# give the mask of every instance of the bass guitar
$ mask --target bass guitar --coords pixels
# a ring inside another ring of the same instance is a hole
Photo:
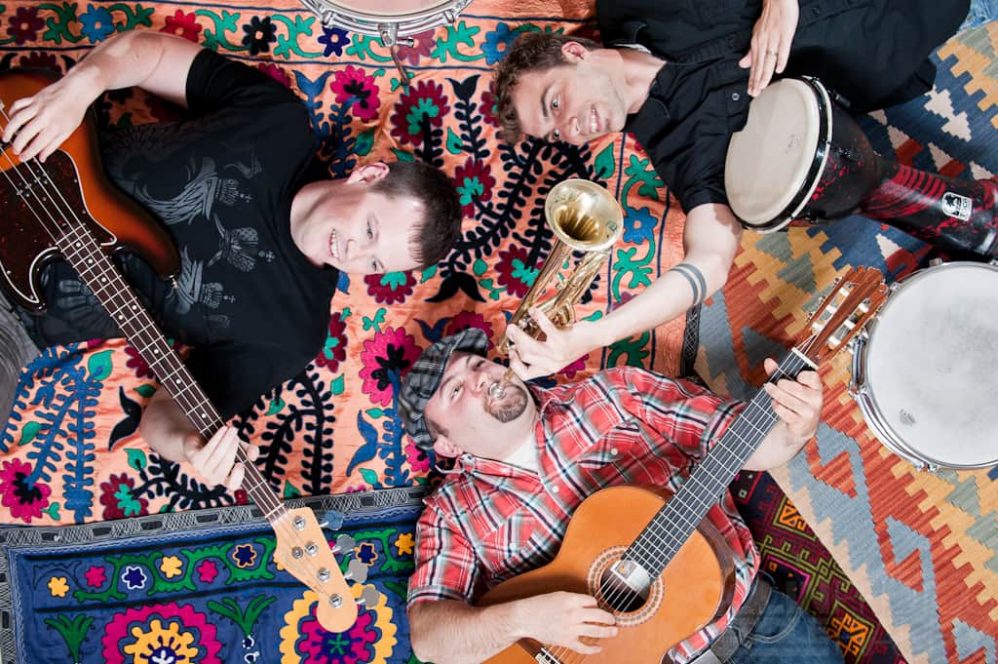
[[[500,584],[485,594],[479,604],[491,605],[558,591],[587,594],[595,597],[600,607],[616,616],[617,636],[599,641],[601,653],[587,657],[566,648],[523,639],[488,660],[494,664],[591,662],[631,664],[669,662],[667,652],[727,611],[733,586],[731,557],[719,536],[703,517],[717,503],[739,470],[778,421],[767,392],[760,390],[673,496],[656,489],[628,486],[606,488],[585,499],[573,514],[557,556],[548,564]],[[886,300],[887,290],[878,271],[865,268],[855,270],[840,280],[812,318],[808,338],[784,358],[769,382],[795,377],[803,370],[812,369],[848,343]]]
[[[43,267],[60,256],[74,268],[202,436],[208,439],[225,423],[111,260],[110,254],[127,249],[140,255],[165,279],[178,272],[179,258],[171,239],[164,229],[133,201],[119,192],[104,178],[96,148],[96,136],[92,114],[88,113],[84,122],[44,164],[35,159],[22,162],[7,145],[0,146],[0,205],[3,221],[0,231],[0,286],[13,301],[33,311],[45,310],[40,283]],[[379,593],[371,586],[355,593],[348,580],[363,585],[368,567],[354,558],[344,575],[334,554],[354,548],[351,537],[342,534],[331,549],[313,512],[307,508],[286,508],[240,447],[236,457],[246,468],[243,486],[276,533],[275,561],[318,596],[316,617],[325,630],[342,633],[355,623],[358,603],[375,603]],[[18,98],[33,96],[52,80],[39,73],[9,72],[0,75],[0,132],[10,119],[6,109]]]

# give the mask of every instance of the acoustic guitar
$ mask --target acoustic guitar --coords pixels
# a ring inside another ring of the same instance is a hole
[[[45,265],[61,256],[74,268],[202,436],[208,439],[225,423],[109,257],[114,251],[129,250],[141,255],[164,279],[176,274],[180,260],[169,235],[149,214],[105,180],[96,147],[96,135],[91,112],[83,123],[44,164],[34,159],[22,163],[7,144],[0,147],[0,207],[3,221],[0,230],[0,286],[12,300],[33,311],[45,310],[39,279]],[[339,633],[350,628],[356,620],[358,603],[376,603],[379,593],[371,586],[356,594],[347,581],[364,584],[367,566],[353,558],[345,575],[333,554],[354,548],[350,537],[342,534],[332,550],[311,508],[287,509],[240,447],[236,457],[246,468],[243,486],[276,533],[275,561],[318,596],[317,619],[326,630]],[[53,80],[39,73],[9,72],[0,75],[0,132],[10,119],[7,110],[15,100],[34,95]]]
[[[729,605],[733,587],[731,555],[704,517],[719,500],[727,487],[778,420],[767,393],[759,391],[674,496],[655,489],[632,486],[613,487],[601,490],[584,500],[573,514],[557,556],[548,564],[500,584],[485,594],[479,604],[491,605],[557,591],[588,594],[596,598],[600,607],[616,616],[617,636],[597,641],[603,651],[588,657],[566,648],[523,639],[488,660],[493,664],[591,662],[631,664],[669,662],[666,652],[722,615]],[[812,319],[808,338],[784,358],[769,382],[796,377],[801,371],[814,368],[849,342],[886,300],[887,290],[878,271],[864,267],[845,275],[827,296]]]

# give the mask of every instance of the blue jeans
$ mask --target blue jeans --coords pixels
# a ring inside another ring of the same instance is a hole
[[[967,17],[959,29],[961,31],[968,28],[977,27],[994,20],[998,20],[998,11],[995,6],[994,0],[971,0],[971,6]]]
[[[753,630],[747,634],[737,634],[740,645],[727,664],[760,664],[801,663],[816,664],[833,663],[840,664],[844,661],[841,650],[828,636],[816,620],[800,608],[796,602],[785,594],[773,590],[766,608]]]

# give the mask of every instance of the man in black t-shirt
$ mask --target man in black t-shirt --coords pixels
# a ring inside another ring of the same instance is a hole
[[[930,89],[934,72],[928,55],[957,29],[967,13],[969,1],[943,2],[926,0],[596,0],[596,12],[604,47],[592,41],[548,32],[522,34],[506,54],[495,73],[498,113],[506,141],[526,135],[583,146],[611,132],[632,131],[657,171],[686,212],[684,261],[662,275],[642,293],[597,321],[579,321],[570,328],[549,333],[545,342],[539,342],[512,328],[508,333],[517,349],[510,359],[522,379],[550,373],[592,350],[661,325],[709,297],[724,284],[739,244],[740,226],[728,205],[723,182],[725,157],[731,135],[744,126],[751,97],[760,93],[774,74],[815,75],[848,98],[854,110],[867,110],[910,99]]]
[[[102,43],[60,81],[12,105],[3,138],[24,161],[36,156],[44,161],[80,123],[89,105],[106,90],[137,86],[188,109],[187,119],[114,131],[103,137],[104,167],[113,181],[162,221],[176,242],[182,264],[176,287],[161,280],[139,257],[125,256],[119,263],[166,333],[193,347],[186,364],[225,419],[251,405],[260,395],[299,372],[322,348],[340,270],[354,274],[382,273],[432,265],[444,256],[459,234],[461,215],[457,193],[444,173],[421,163],[376,163],[359,167],[345,180],[320,179],[310,170],[316,146],[305,106],[295,94],[261,72],[179,38],[152,32],[125,32]],[[17,311],[24,330],[17,329],[9,312],[0,308],[0,343],[12,336],[19,351],[13,373],[7,391],[12,393],[20,366],[37,350],[24,336],[39,347],[88,339],[121,336],[117,327],[69,265],[56,262],[43,277],[48,310],[40,317]],[[158,454],[172,461],[189,460],[208,485],[223,483],[233,490],[241,483],[244,469],[233,462],[238,442],[235,431],[227,426],[205,444],[164,389],[152,398],[141,421],[141,435]]]

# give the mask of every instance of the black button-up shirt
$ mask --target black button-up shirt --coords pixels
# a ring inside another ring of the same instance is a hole
[[[747,93],[749,70],[738,67],[738,61],[748,51],[752,29],[761,12],[761,0],[597,0],[597,16],[605,45],[639,44],[666,61],[650,88],[646,104],[629,117],[625,127],[644,146],[657,171],[687,211],[706,203],[727,203],[723,181],[724,161],[731,134],[745,126],[750,98]],[[854,111],[865,111],[913,98],[931,89],[935,71],[927,56],[957,29],[969,9],[969,0],[800,0],[800,16],[785,76],[813,75],[846,99]]]

